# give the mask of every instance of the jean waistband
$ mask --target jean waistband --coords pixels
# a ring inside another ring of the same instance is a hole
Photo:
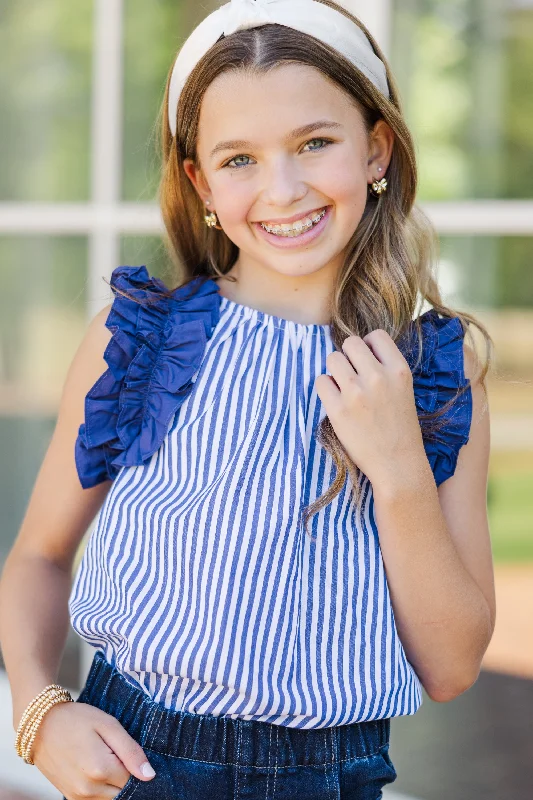
[[[369,757],[389,744],[390,718],[365,721],[338,726],[308,729],[296,728],[254,720],[192,713],[170,709],[152,700],[141,687],[137,687],[109,663],[101,651],[96,651],[84,689],[77,700],[97,707],[115,717],[128,732],[141,746],[169,756],[212,763],[259,767],[317,765]]]

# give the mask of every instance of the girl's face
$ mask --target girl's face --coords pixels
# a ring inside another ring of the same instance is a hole
[[[340,268],[346,247],[359,223],[367,201],[368,184],[384,176],[390,159],[394,134],[386,123],[380,119],[369,139],[360,111],[345,93],[319,71],[305,65],[282,65],[260,76],[238,70],[222,74],[209,86],[202,102],[199,125],[198,151],[199,169],[189,160],[184,161],[185,170],[209,211],[215,210],[224,231],[240,250],[239,264],[253,263],[288,276],[309,275],[325,267]]]

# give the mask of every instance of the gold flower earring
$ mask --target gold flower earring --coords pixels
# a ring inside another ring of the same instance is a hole
[[[375,196],[379,196],[383,193],[387,191],[388,185],[386,178],[383,177],[379,180],[374,180],[371,186],[371,191]],[[383,168],[379,166],[378,171],[381,172]]]
[[[204,215],[204,219],[207,226],[211,228],[215,228],[219,230],[223,230],[219,224],[219,221],[215,212],[213,211],[208,214],[207,213]],[[209,201],[206,201],[206,206],[209,205]]]

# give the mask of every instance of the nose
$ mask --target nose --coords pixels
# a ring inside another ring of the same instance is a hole
[[[279,158],[272,162],[265,172],[265,181],[262,196],[262,202],[274,208],[287,208],[304,198],[308,190],[306,183],[302,180],[297,167],[290,158]]]

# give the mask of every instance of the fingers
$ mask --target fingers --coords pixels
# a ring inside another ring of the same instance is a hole
[[[126,784],[132,775],[142,781],[148,781],[156,775],[154,771],[143,773],[143,763],[150,769],[147,757],[143,750],[115,718],[90,704],[63,703],[58,705],[45,716],[39,729],[40,739],[34,758],[35,765],[52,784],[69,800],[115,798]]]
[[[387,367],[394,367],[398,360],[404,361],[404,357],[396,344],[389,334],[384,330],[379,328],[372,331],[364,337],[362,341],[366,344],[377,360]]]
[[[115,754],[110,751],[98,732],[94,729],[93,736],[88,737],[84,745],[83,761],[70,768],[68,776],[65,766],[63,770],[63,775],[66,779],[67,787],[66,797],[70,800],[81,800],[81,798],[114,798],[126,784],[131,775]]]
[[[115,754],[110,752],[103,760],[101,754],[98,762],[93,763],[100,763],[98,768],[89,769],[87,772],[88,777],[96,783],[101,784],[109,785],[117,791],[125,785],[131,774],[121,761]]]
[[[392,339],[384,330],[376,329],[363,338],[356,336],[351,336],[345,339],[342,345],[342,351],[335,351],[329,354],[326,360],[328,368],[335,383],[341,391],[352,391],[363,386],[372,387],[379,387],[382,382],[383,376],[389,372],[402,373],[408,368],[408,364]],[[328,387],[324,381],[322,389],[333,396],[333,386]]]
[[[121,785],[116,786],[112,784],[108,783],[95,782],[88,779],[83,779],[75,783],[74,787],[68,794],[63,796],[68,800],[87,800],[88,797],[92,800],[114,800],[126,785],[130,777],[128,775],[128,779]]]
[[[127,771],[141,780],[146,781],[154,778],[155,772],[142,748],[114,717],[101,711],[104,719],[96,725],[97,732],[119,760]]]
[[[342,343],[342,351],[349,363],[358,373],[362,373],[380,366],[380,362],[375,355],[369,343],[367,344],[361,337],[355,336],[350,336]]]

